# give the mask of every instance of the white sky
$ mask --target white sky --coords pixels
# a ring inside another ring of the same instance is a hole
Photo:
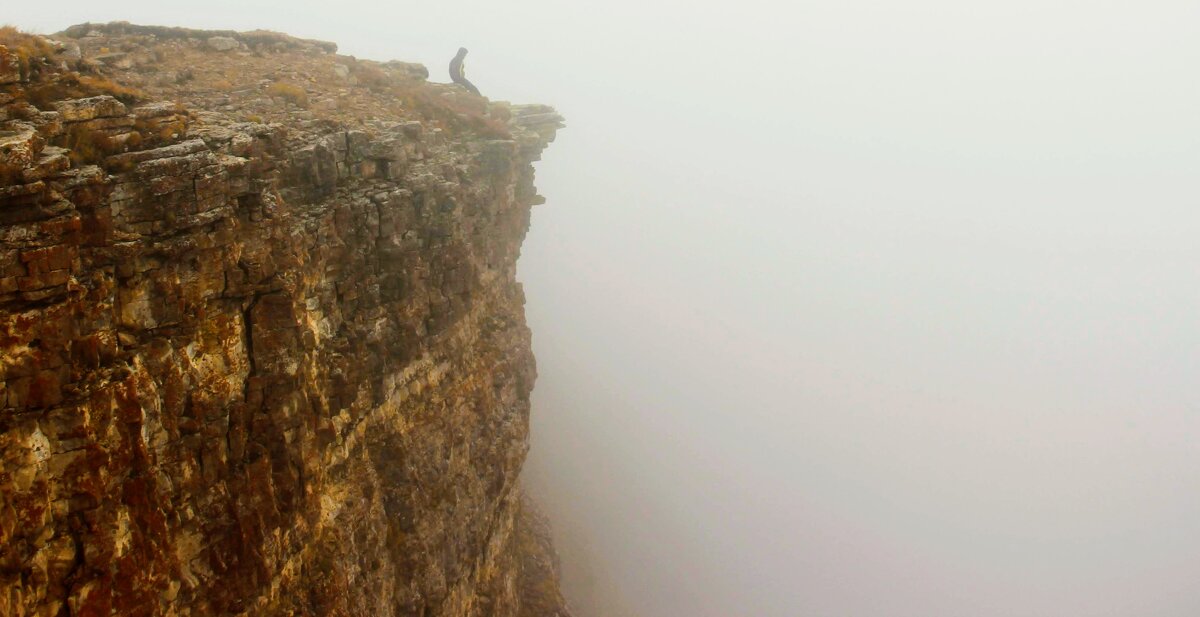
[[[61,2],[50,11],[29,2],[4,9],[4,21],[47,32],[88,20],[242,29],[259,27],[338,42],[344,54],[425,62],[439,81],[456,48],[467,46],[470,79],[493,98],[556,104],[569,123],[539,165],[538,186],[550,202],[537,210],[521,264],[539,363],[532,476],[562,536],[569,588],[588,617],[590,589],[612,615],[675,616],[1194,616],[1200,609],[1200,233],[1200,4],[1194,1],[938,0],[769,3],[476,1],[374,4],[362,2]]]

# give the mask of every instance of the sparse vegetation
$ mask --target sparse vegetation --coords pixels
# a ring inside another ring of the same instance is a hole
[[[130,136],[130,140],[124,143],[119,142],[102,132],[77,125],[67,130],[63,137],[63,146],[69,150],[69,157],[75,166],[102,163],[105,157],[124,151],[126,146],[133,146],[140,145],[141,137],[135,133]]]
[[[404,89],[397,98],[404,107],[413,109],[447,127],[464,127],[486,136],[497,138],[511,138],[511,133],[506,123],[498,118],[485,115],[487,108],[483,104],[465,100],[461,97],[439,95],[419,83],[416,87]]]
[[[241,112],[250,121],[261,123],[279,119],[274,116],[296,109],[305,109],[326,120],[363,122],[388,109],[406,119],[420,118],[432,125],[451,130],[469,131],[492,138],[512,138],[502,109],[480,99],[424,81],[421,71],[404,66],[345,57],[339,58],[350,71],[355,85],[339,96],[310,101],[313,84],[320,89],[333,73],[315,70],[301,59],[294,68],[281,73],[276,55],[293,52],[289,47],[253,45],[272,59],[265,61],[253,56],[215,71],[208,64],[153,48],[149,50],[163,67],[145,82],[145,91],[114,80],[111,76],[85,70],[82,74],[50,61],[37,60],[38,55],[55,57],[55,46],[38,36],[24,34],[11,27],[0,29],[0,44],[24,48],[22,74],[36,73],[17,94],[41,110],[51,110],[56,101],[104,94],[112,96],[131,106],[146,100],[160,97],[173,86],[183,85],[187,96],[205,98],[214,93],[226,93],[231,103],[247,105]],[[185,133],[186,122],[167,125],[152,119],[135,126],[147,145],[169,142]],[[108,51],[142,49],[129,42],[118,41],[97,47],[84,46],[84,55]],[[273,106],[255,107],[251,102],[263,93],[278,103]],[[251,85],[264,78],[269,80],[262,90]],[[102,152],[107,144],[82,144]],[[338,86],[345,88],[345,82],[338,78]],[[17,61],[15,53],[7,60]]]
[[[487,115],[487,106],[481,101],[455,96],[445,96],[410,76],[389,71],[387,67],[371,61],[355,61],[351,58],[350,67],[358,85],[374,93],[388,97],[404,107],[415,111],[446,127],[466,128],[487,136],[499,138],[510,138],[511,134],[504,119]],[[339,112],[348,108],[340,98],[336,104]]]
[[[270,97],[283,100],[296,106],[302,109],[308,108],[308,99],[306,91],[298,85],[286,82],[276,82],[267,87],[267,93]]]
[[[152,145],[170,143],[187,134],[188,123],[185,116],[178,115],[172,117],[148,119],[139,119],[135,121],[134,129],[143,141]]]
[[[355,63],[353,75],[359,84],[373,91],[380,92],[386,91],[387,88],[395,84],[395,80],[383,69],[375,65],[362,62]]]
[[[139,90],[125,86],[102,76],[87,76],[72,72],[57,75],[49,80],[29,86],[24,93],[26,100],[40,109],[47,110],[52,107],[52,103],[66,99],[87,97],[101,95],[110,95],[127,104],[131,104],[144,99],[146,95]]]
[[[55,51],[53,46],[41,37],[21,32],[12,26],[0,26],[0,46],[6,47],[10,53],[15,54],[18,60],[21,79],[28,80],[32,77],[38,59],[53,55]],[[0,62],[8,62],[7,54],[0,54]],[[2,68],[11,68],[6,66]]]
[[[96,76],[77,76],[79,86],[93,95],[104,94],[110,95],[126,103],[133,103],[145,98],[145,94],[139,90],[123,85],[104,77]]]

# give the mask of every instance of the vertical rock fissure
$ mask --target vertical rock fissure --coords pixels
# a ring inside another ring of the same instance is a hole
[[[246,390],[244,394],[245,400],[249,401],[249,395],[248,390],[250,386],[250,378],[257,376],[257,366],[254,348],[254,333],[253,312],[261,298],[261,294],[255,293],[251,297],[242,311],[243,331],[243,344],[246,351],[246,355],[249,368],[245,386]]]

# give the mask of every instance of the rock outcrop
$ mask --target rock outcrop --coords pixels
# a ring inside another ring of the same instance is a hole
[[[542,522],[523,504],[517,478],[527,449],[529,397],[536,373],[515,265],[536,195],[532,165],[562,123],[551,108],[489,102],[451,86],[427,83],[420,65],[370,62],[336,54],[331,44],[266,33],[215,32],[114,24],[77,26],[49,39],[0,30],[0,616],[191,615],[566,616]]]

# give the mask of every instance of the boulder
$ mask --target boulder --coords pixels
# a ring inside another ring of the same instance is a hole
[[[44,141],[32,126],[24,123],[17,123],[17,128],[8,130],[0,130],[0,168],[15,170],[22,169],[32,164],[44,145]]]
[[[208,46],[218,51],[228,51],[240,47],[240,44],[237,40],[230,37],[220,36],[214,36],[207,39]]]
[[[63,121],[68,123],[86,121],[101,118],[118,117],[126,114],[126,108],[124,104],[111,96],[104,95],[92,97],[62,101],[54,103],[55,110],[59,112]]]

